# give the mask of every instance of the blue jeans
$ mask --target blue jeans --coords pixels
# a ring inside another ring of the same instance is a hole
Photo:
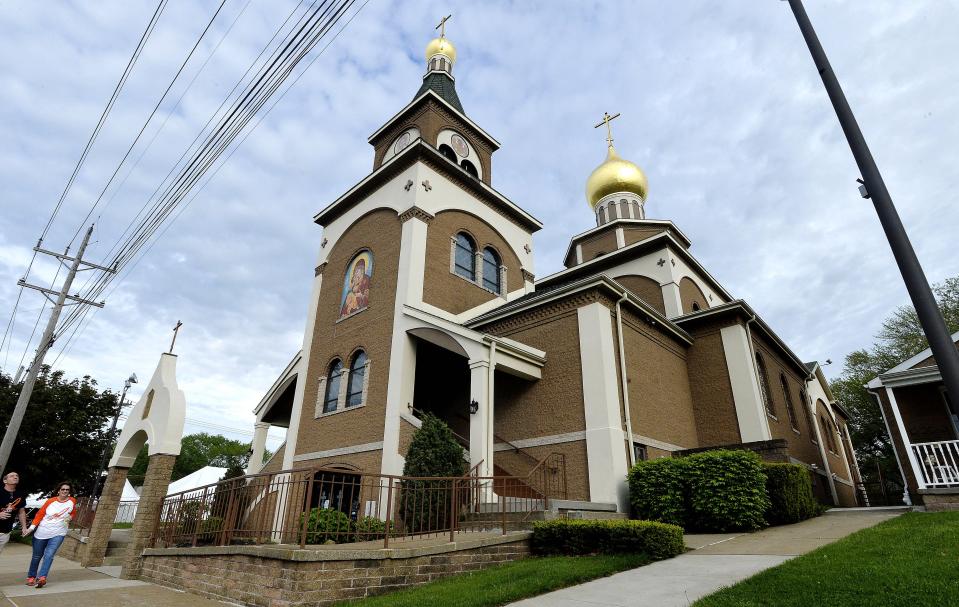
[[[32,544],[32,556],[27,577],[47,577],[55,555],[66,536],[56,536],[48,539],[40,539],[34,538]],[[37,570],[40,563],[43,558],[43,563],[39,570],[39,575]]]

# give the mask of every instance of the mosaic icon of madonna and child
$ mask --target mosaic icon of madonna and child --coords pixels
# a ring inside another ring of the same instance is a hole
[[[356,255],[348,266],[344,281],[339,319],[345,318],[368,307],[370,285],[373,269],[373,260],[371,252],[367,250]]]

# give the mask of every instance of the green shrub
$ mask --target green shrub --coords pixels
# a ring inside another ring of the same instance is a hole
[[[687,513],[687,499],[685,483],[685,473],[686,460],[682,458],[662,458],[654,460],[637,462],[629,472],[628,479],[630,502],[637,518],[645,520],[657,521],[684,526]]]
[[[447,425],[440,419],[430,414],[424,414],[420,428],[415,432],[406,456],[403,475],[409,477],[460,477],[467,471],[462,448]],[[452,483],[448,481],[416,480],[402,480],[399,513],[407,532],[417,533],[448,529],[452,523],[451,502]]]
[[[330,541],[341,543],[352,541],[352,522],[348,516],[339,510],[327,508],[312,508],[309,513],[306,531],[306,544],[320,544]],[[303,518],[301,514],[300,523],[302,529]]]
[[[676,556],[685,550],[682,529],[677,526],[658,522],[629,520],[581,520],[560,519],[534,523],[531,543],[533,552],[540,555],[575,555],[631,553],[643,553],[654,559],[662,559]]]
[[[795,464],[779,463],[765,463],[764,468],[766,479],[766,489],[771,503],[765,513],[765,518],[770,525],[777,525],[794,523],[814,517],[820,514],[821,510],[813,495],[809,471],[803,466]]]
[[[686,528],[702,531],[721,532],[737,530],[754,530],[766,526],[764,515],[770,504],[766,491],[766,477],[763,470],[763,463],[758,455],[749,451],[727,450],[719,450],[694,454],[687,457],[685,469],[689,499],[689,511]]]
[[[385,538],[387,534],[387,527],[386,522],[374,517],[364,517],[355,522],[355,541],[360,542],[364,541],[377,540]],[[389,532],[392,536],[394,530],[392,522],[390,522],[389,528]]]
[[[197,538],[198,542],[210,542],[215,541],[217,535],[223,531],[224,521],[222,517],[214,516],[209,516],[201,523],[200,530]]]

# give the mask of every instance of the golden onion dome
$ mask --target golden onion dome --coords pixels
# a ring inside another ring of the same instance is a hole
[[[636,194],[645,202],[648,190],[648,183],[647,178],[643,171],[635,164],[618,156],[613,146],[609,145],[607,159],[591,173],[586,184],[586,196],[591,207],[595,208],[598,202],[608,195],[619,192],[628,192]]]
[[[454,46],[445,36],[441,36],[430,41],[426,48],[426,60],[428,61],[434,56],[438,54],[444,56],[454,63],[456,60],[456,51]]]

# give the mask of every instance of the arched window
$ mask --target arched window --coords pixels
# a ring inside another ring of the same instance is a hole
[[[806,394],[804,390],[800,388],[799,393],[799,397],[802,409],[805,413],[804,416],[807,422],[807,427],[811,442],[818,444],[816,440],[816,435],[813,418],[810,412],[810,405]]]
[[[798,425],[786,378],[782,373],[780,376],[780,380],[786,406],[787,414],[792,428],[798,431]]]
[[[476,280],[476,247],[471,237],[461,231],[456,235],[454,251],[454,269],[455,273],[473,282]]]
[[[693,312],[697,312],[700,311],[700,307],[698,303],[694,301],[692,304],[692,310]]]
[[[439,145],[439,152],[445,157],[455,163],[457,163],[458,159],[456,154],[450,145],[444,144]]]
[[[323,413],[327,413],[335,411],[337,407],[343,368],[342,360],[336,359],[330,365],[328,372],[324,397]]]
[[[461,167],[468,173],[474,177],[478,179],[478,172],[475,166],[468,160],[463,160],[461,163]]]
[[[769,387],[768,376],[764,360],[760,353],[757,352],[755,357],[756,361],[757,372],[759,376],[761,395],[764,405],[769,415],[775,416],[775,412],[771,397],[771,392]]]
[[[825,417],[820,414],[821,429],[823,433],[826,446],[830,452],[836,453],[837,451],[835,444],[834,437],[832,433],[830,424]]]
[[[605,224],[607,221],[607,217],[606,208],[602,206],[599,210],[600,225],[601,224]]]
[[[354,356],[350,364],[349,375],[346,398],[346,407],[353,407],[363,404],[363,397],[367,367],[367,357],[364,351],[360,350]]]
[[[501,290],[500,269],[500,260],[493,248],[487,247],[483,251],[483,259],[482,286],[487,289],[495,293],[500,294]]]

